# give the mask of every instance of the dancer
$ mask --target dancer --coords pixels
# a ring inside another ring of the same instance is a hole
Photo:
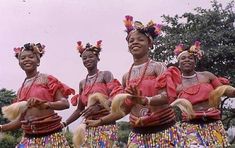
[[[200,42],[196,41],[194,45],[189,48],[185,48],[182,44],[178,45],[175,50],[180,70],[175,67],[170,67],[165,74],[158,78],[158,88],[166,87],[166,90],[172,90],[167,92],[169,97],[173,100],[177,98],[182,98],[186,99],[192,103],[195,114],[194,118],[190,120],[187,116],[183,116],[183,121],[181,126],[185,132],[186,130],[185,147],[228,147],[229,145],[224,128],[221,121],[220,111],[218,107],[221,95],[231,96],[235,97],[235,89],[230,86],[221,86],[224,85],[220,82],[226,82],[225,79],[218,78],[212,73],[207,71],[199,72],[195,70],[197,61],[201,59],[203,53],[200,49]]]
[[[121,84],[117,80],[113,78],[113,74],[109,71],[100,71],[97,67],[98,61],[100,60],[99,55],[101,48],[101,41],[98,41],[94,47],[90,44],[88,42],[84,48],[80,40],[77,48],[84,65],[88,72],[86,78],[79,83],[79,94],[73,97],[72,101],[74,105],[77,105],[77,109],[73,113],[66,121],[64,124],[68,125],[82,116],[86,119],[99,119],[105,115],[109,114],[110,109],[110,105],[113,97],[118,93],[123,91]],[[86,124],[80,124],[78,129],[75,133],[73,139],[74,143],[76,147],[111,147],[115,145],[115,141],[117,141],[117,128],[114,122],[107,124],[102,124],[97,127],[92,127],[86,128]]]
[[[108,123],[118,119],[119,119],[130,112],[130,118],[129,118],[132,129],[128,141],[128,147],[182,147],[181,134],[176,124],[175,113],[171,106],[165,91],[157,91],[155,87],[156,83],[156,78],[160,76],[166,69],[165,64],[151,60],[148,56],[149,49],[153,48],[153,41],[158,35],[160,30],[159,25],[157,25],[151,21],[145,26],[140,22],[136,21],[133,27],[133,18],[130,16],[126,16],[125,24],[128,34],[126,38],[129,50],[133,57],[133,63],[128,72],[123,77],[123,86],[125,87],[127,94],[121,94],[114,97],[112,104],[112,113],[98,120],[88,120],[86,121],[89,126],[96,126],[104,123]]]
[[[12,121],[0,126],[0,131],[4,132],[21,128],[23,129],[23,136],[21,142],[15,147],[28,147],[32,148],[39,147],[46,147],[67,148],[69,147],[68,143],[62,131],[61,117],[55,113],[55,110],[63,110],[69,108],[69,103],[66,98],[75,91],[70,88],[51,75],[40,73],[37,69],[40,63],[41,58],[45,50],[45,46],[40,44],[29,43],[22,46],[24,47],[14,49],[16,58],[18,59],[20,66],[25,73],[26,77],[22,85],[17,93],[17,97],[16,102],[11,105],[3,107],[2,111],[5,117]]]

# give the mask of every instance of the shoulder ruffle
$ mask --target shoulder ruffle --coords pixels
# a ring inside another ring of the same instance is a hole
[[[48,78],[48,82],[49,92],[50,92],[52,96],[56,96],[55,95],[58,89],[59,90],[60,90],[63,96],[67,98],[69,95],[74,94],[75,94],[75,93],[74,89],[73,89],[62,83],[57,79],[54,77],[50,75],[48,75],[47,80]]]
[[[164,89],[165,88],[167,92],[168,96],[170,100],[168,101],[172,102],[174,97],[178,96],[177,95],[176,88],[178,86],[176,85],[181,83],[181,73],[179,69],[173,66],[172,66],[168,68],[163,74],[159,76],[156,80],[155,88],[158,90]]]
[[[109,91],[111,91],[109,95],[112,99],[115,95],[116,95],[120,93],[123,93],[124,91],[123,87],[122,86],[118,80],[117,79],[113,79],[111,82],[107,83],[107,87]]]

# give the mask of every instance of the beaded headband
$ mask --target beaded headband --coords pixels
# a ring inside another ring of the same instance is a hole
[[[149,40],[153,40],[161,33],[161,29],[162,25],[154,23],[152,20],[145,26],[139,21],[135,21],[133,24],[133,17],[129,15],[125,16],[124,24],[126,28],[126,30],[124,31],[126,31],[128,35],[127,34],[126,40],[128,40],[131,33],[136,32],[134,31],[139,31],[139,32],[144,34],[149,38],[151,39]]]
[[[15,56],[17,59],[18,59],[21,53],[26,50],[29,51],[31,51],[35,53],[39,59],[42,57],[45,52],[45,45],[41,45],[40,43],[35,44],[33,43],[28,43],[26,44],[22,47],[18,47],[14,48]]]
[[[81,41],[78,41],[77,44],[77,49],[80,54],[80,58],[84,52],[85,51],[92,51],[93,53],[94,54],[98,56],[99,56],[99,54],[101,50],[101,46],[102,40],[98,40],[100,41],[97,41],[96,45],[94,46],[89,43],[88,42],[84,48]]]
[[[202,44],[198,41],[196,41],[189,49],[185,49],[184,45],[182,44],[177,45],[175,49],[174,48],[174,53],[177,57],[177,60],[179,60],[179,59],[183,53],[187,52],[197,57],[197,59],[201,60],[199,59],[201,59],[203,55],[203,51],[199,49],[201,48],[200,44]]]

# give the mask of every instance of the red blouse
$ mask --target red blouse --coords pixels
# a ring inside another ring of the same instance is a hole
[[[17,96],[17,101],[25,101],[29,99],[30,97],[34,97],[44,100],[52,102],[55,100],[55,95],[58,90],[60,90],[63,96],[67,98],[70,95],[75,93],[75,91],[73,89],[62,83],[57,79],[54,77],[50,75],[39,73],[38,75],[32,78],[28,79],[26,79],[22,86],[18,91]]]

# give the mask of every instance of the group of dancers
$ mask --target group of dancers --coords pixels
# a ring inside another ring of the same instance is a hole
[[[116,121],[129,114],[129,122],[131,126],[131,130],[128,140],[127,147],[132,148],[162,148],[177,147],[181,148],[198,147],[229,147],[227,136],[222,124],[219,107],[221,96],[235,97],[235,88],[229,85],[226,79],[217,77],[212,73],[207,71],[199,72],[195,70],[197,62],[202,59],[203,53],[200,49],[200,42],[197,41],[188,47],[182,44],[177,45],[174,51],[178,64],[177,68],[176,66],[167,67],[164,63],[151,60],[148,55],[151,48],[153,48],[153,42],[160,33],[160,26],[151,21],[146,26],[138,21],[133,22],[133,16],[126,16],[124,21],[127,34],[126,40],[128,45],[129,51],[133,58],[133,63],[123,76],[121,84],[110,71],[102,71],[98,69],[99,56],[101,51],[101,41],[97,41],[96,45],[92,45],[88,43],[85,46],[81,41],[77,42],[77,49],[88,73],[85,79],[80,81],[79,86],[79,94],[75,95],[75,91],[50,74],[39,73],[37,68],[40,64],[40,60],[45,51],[45,46],[41,44],[28,43],[21,47],[14,49],[16,58],[18,59],[20,67],[25,71],[26,77],[18,91],[16,101],[11,105],[2,107],[3,116],[10,120],[10,122],[0,126],[0,132],[4,132],[22,128],[23,132],[22,138],[20,142],[16,147],[32,148],[66,148],[70,147],[62,131],[61,130],[82,116],[83,120],[74,133],[73,140],[74,146],[78,148],[81,147],[91,148],[95,147],[106,148],[110,148],[117,147],[116,143],[118,137]],[[71,101],[72,105],[77,106],[76,110],[66,119],[62,119],[55,111],[69,108],[69,103],[68,99],[69,95],[73,95]]]

